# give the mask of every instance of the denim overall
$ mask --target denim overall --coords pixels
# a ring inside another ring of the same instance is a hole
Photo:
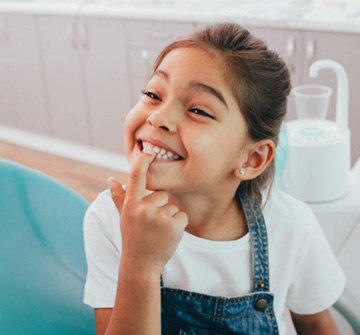
[[[228,298],[214,296],[164,287],[161,278],[161,303],[162,325],[162,335],[210,335],[241,334],[248,335],[279,334],[273,307],[273,295],[269,293],[269,279],[268,246],[266,227],[260,207],[258,203],[250,203],[247,198],[236,193],[237,199],[241,202],[246,219],[251,239],[253,276],[253,291],[246,296]]]

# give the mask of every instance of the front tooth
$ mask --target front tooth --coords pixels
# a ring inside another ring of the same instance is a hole
[[[166,149],[155,146],[148,142],[143,142],[143,152],[145,152],[151,154],[155,154],[158,159],[179,159],[179,157],[180,156],[176,155],[170,151],[167,151]]]
[[[147,142],[144,143],[143,151],[147,153],[152,154],[153,152],[153,148],[152,144],[151,144]]]

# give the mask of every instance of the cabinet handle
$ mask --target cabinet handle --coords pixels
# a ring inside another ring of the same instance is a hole
[[[294,56],[296,44],[295,38],[291,37],[289,39],[288,37],[286,48],[288,65],[290,70],[291,74],[294,74],[296,70],[294,62]]]
[[[143,61],[146,71],[147,75],[150,76],[151,74],[151,69],[150,58],[149,53],[147,49],[142,49],[141,52],[141,57]]]
[[[152,32],[147,34],[148,38],[150,39],[163,40],[167,40],[173,37],[173,35],[172,33],[167,31],[168,32]]]
[[[77,43],[76,28],[76,23],[75,21],[71,21],[67,26],[67,35],[69,39],[70,43],[71,47],[75,49],[77,48],[78,41]]]
[[[309,66],[313,59],[315,54],[315,49],[316,45],[314,40],[309,40],[311,41],[308,41],[306,49],[306,71],[308,71]]]
[[[85,23],[80,23],[78,27],[79,41],[84,49],[88,49],[89,46],[88,41],[87,27]]]

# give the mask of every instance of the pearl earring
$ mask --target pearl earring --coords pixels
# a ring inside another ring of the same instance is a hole
[[[247,168],[247,163],[245,162],[242,166],[242,167],[239,172],[240,172],[241,175],[244,175],[246,173],[245,170],[246,166]]]

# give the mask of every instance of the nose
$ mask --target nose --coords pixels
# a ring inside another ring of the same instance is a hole
[[[156,128],[164,130],[172,133],[177,131],[178,123],[178,121],[176,115],[177,114],[175,110],[161,108],[163,109],[152,112],[148,117],[147,120],[147,123]]]

